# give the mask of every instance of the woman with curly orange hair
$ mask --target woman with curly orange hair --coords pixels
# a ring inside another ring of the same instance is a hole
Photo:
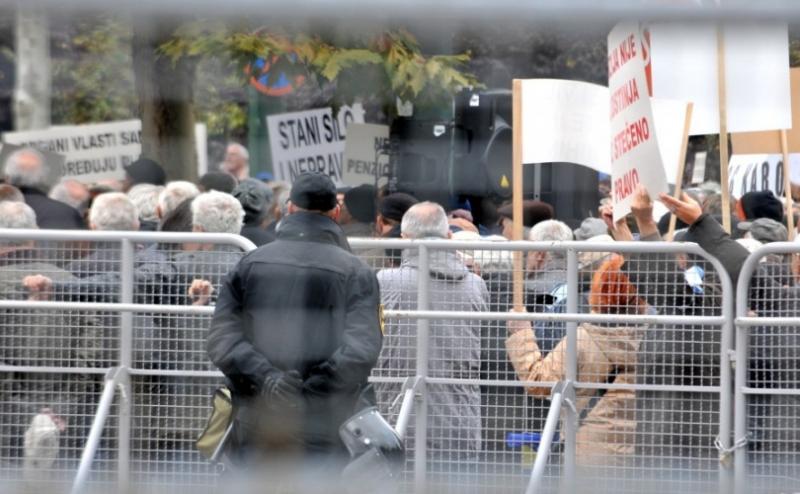
[[[577,434],[577,460],[580,465],[609,465],[620,464],[634,451],[635,419],[635,391],[624,389],[609,389],[602,393],[595,389],[578,388],[576,410],[582,419]],[[581,383],[620,384],[635,385],[635,369],[642,326],[621,326],[615,323],[608,324],[584,323],[577,328],[577,381]],[[552,352],[543,357],[529,321],[508,321],[509,338],[505,341],[509,357],[521,381],[554,382],[566,379],[566,338],[562,339]],[[593,277],[589,300],[593,314],[644,314],[646,306],[621,268],[625,259],[615,254],[601,264]],[[527,389],[528,393],[541,398],[549,398],[550,386],[532,386]]]

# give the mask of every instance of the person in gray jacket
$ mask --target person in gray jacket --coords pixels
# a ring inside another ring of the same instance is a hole
[[[480,387],[476,384],[428,384],[428,424],[427,445],[433,468],[439,465],[453,472],[456,466],[477,458],[482,446]],[[476,320],[431,320],[430,326],[428,371],[430,377],[453,379],[479,379],[481,359],[481,322]],[[445,311],[487,311],[488,293],[484,280],[469,271],[452,250],[431,249],[429,256],[429,292],[428,301],[430,310]],[[416,323],[412,320],[400,318],[387,321],[385,328],[385,341],[377,369],[379,375],[411,376],[415,374]],[[417,310],[417,281],[420,261],[418,251],[413,248],[403,251],[400,267],[378,271],[382,303],[387,310]],[[411,239],[450,238],[450,233],[445,212],[438,204],[424,202],[412,206],[401,219],[401,237]],[[400,384],[382,383],[376,387],[381,411],[394,419],[397,409],[390,409],[392,403],[401,390]]]

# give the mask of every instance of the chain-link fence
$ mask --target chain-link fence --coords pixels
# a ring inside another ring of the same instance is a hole
[[[728,489],[728,455],[732,448],[732,378],[727,359],[732,348],[733,292],[719,264],[695,245],[654,243],[562,243],[369,240],[351,240],[352,250],[377,271],[386,318],[383,351],[373,374],[381,412],[395,424],[404,381],[421,376],[407,438],[407,489],[470,492],[523,492],[528,481],[550,404],[550,391],[558,382],[569,381],[577,397],[564,405],[541,488],[590,482],[593,491],[625,492]],[[100,487],[132,481],[138,492],[209,488],[218,480],[218,471],[199,456],[193,443],[207,416],[210,393],[221,380],[205,356],[204,340],[219,280],[251,246],[234,236],[12,232],[0,271],[0,330],[4,397],[0,401],[0,476],[16,488],[26,484],[27,437],[37,419],[55,436],[57,447],[36,466],[36,482],[70,483],[73,479],[104,388],[104,376],[111,367],[129,368],[129,396],[116,395],[97,448],[89,482]],[[512,313],[515,275],[521,279],[524,313]],[[195,286],[197,280],[206,280],[214,291]]]
[[[798,282],[800,270],[800,245],[793,243],[773,243],[760,248],[747,259],[739,275],[737,290],[736,378],[735,417],[736,459],[737,486],[746,486],[747,492],[795,492],[800,490],[800,336],[800,286]]]

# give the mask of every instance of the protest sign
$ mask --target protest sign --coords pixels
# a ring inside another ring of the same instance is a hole
[[[550,79],[520,80],[521,88],[522,150],[522,162],[527,164],[536,163],[567,162],[580,164],[604,173],[611,173],[609,157],[608,124],[609,92],[607,87],[582,82]]]
[[[347,126],[352,123],[364,123],[364,110],[360,104],[341,107],[335,119],[331,108],[322,108],[267,116],[267,123],[272,159],[272,167],[277,180],[292,182],[297,175],[307,172],[317,172],[329,175],[337,186],[343,186],[344,152]]]
[[[389,168],[389,156],[385,151],[389,135],[389,127],[384,125],[351,123],[347,128],[347,136],[345,145],[344,160],[345,164],[342,176],[343,185],[354,186],[365,184],[375,185],[376,181],[379,187],[388,181]]]
[[[642,184],[654,198],[658,193],[667,191],[667,181],[656,134],[656,129],[649,97],[638,23],[619,23],[608,36],[608,58],[610,105],[609,121],[611,153],[612,197],[615,221],[628,214],[637,186]]]
[[[72,178],[85,183],[90,183],[106,179],[115,179],[120,180],[124,178],[124,168],[141,156],[141,121],[136,119],[123,121],[82,125],[54,126],[47,129],[4,133],[2,137],[3,143],[35,148],[39,150],[58,154],[64,157],[61,167],[61,175],[65,178]],[[197,124],[195,128],[198,168],[202,169],[203,163],[207,168],[205,124]]]
[[[685,146],[683,142],[686,130],[684,123],[689,104],[689,102],[651,98],[651,105],[662,162],[664,166],[666,179],[669,184],[675,184],[679,173],[679,164],[685,159]]]
[[[739,22],[726,24],[723,28],[726,105],[728,132],[734,132],[785,129],[791,127],[788,39],[788,25],[780,22]],[[713,23],[659,23],[648,25],[653,97],[691,101],[694,105],[690,135],[716,134],[720,132],[717,26]]]
[[[141,123],[138,119],[108,123],[55,127],[39,130],[15,132],[7,132],[3,134],[3,142],[60,154],[66,158],[62,166],[62,176],[76,179],[88,183],[103,179],[124,179],[124,167],[138,158],[141,152]]]
[[[577,163],[607,174],[611,174],[609,146],[609,93],[606,87],[582,82],[550,79],[521,80],[522,94],[522,116],[524,131],[522,137],[523,164],[559,162]],[[682,101],[651,98],[652,109],[662,160],[669,183],[673,183],[681,154],[685,114],[689,103]]]
[[[785,195],[785,186],[783,160],[782,154],[750,154],[746,155],[732,155],[729,164],[729,189],[731,196],[737,199],[748,192],[755,191],[770,190],[778,197]],[[790,178],[792,183],[800,184],[800,153],[794,153],[789,155]]]
[[[735,133],[731,135],[733,154],[744,154],[781,153],[780,132],[773,131],[764,131]],[[791,126],[786,128],[788,148],[788,152],[800,152],[800,68],[791,68],[790,73],[790,82],[791,94],[799,95],[791,100],[791,113],[792,117]]]

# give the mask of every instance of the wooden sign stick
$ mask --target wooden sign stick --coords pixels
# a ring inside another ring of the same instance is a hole
[[[523,213],[522,209],[523,197],[523,178],[522,145],[523,132],[522,125],[522,80],[514,79],[512,87],[513,112],[512,119],[513,136],[512,203],[513,228],[512,233],[513,240],[522,240],[523,232]],[[515,311],[522,311],[524,307],[523,287],[524,285],[523,252],[514,250],[513,263],[513,294],[512,303]]]
[[[693,103],[689,102],[686,109],[684,128],[679,157],[677,174],[675,184],[674,197],[680,200],[682,192],[682,183],[685,169],[686,155],[688,144],[688,140],[692,114],[693,110]],[[672,241],[676,227],[677,216],[673,213],[670,217],[669,227],[666,239]]]
[[[727,121],[726,95],[724,31],[721,23],[717,28],[718,91],[719,103],[719,144],[720,166],[720,176],[722,217],[723,227],[727,233],[731,234],[731,219],[730,196],[728,172],[729,163],[728,144]]]
[[[784,181],[784,189],[786,204],[785,203],[787,221],[788,239],[790,241],[794,240],[796,235],[793,211],[793,200],[791,192],[791,169],[789,160],[789,156],[787,140],[787,134],[786,130],[781,130],[780,133],[781,149],[783,157],[783,165],[784,171],[783,175]]]

